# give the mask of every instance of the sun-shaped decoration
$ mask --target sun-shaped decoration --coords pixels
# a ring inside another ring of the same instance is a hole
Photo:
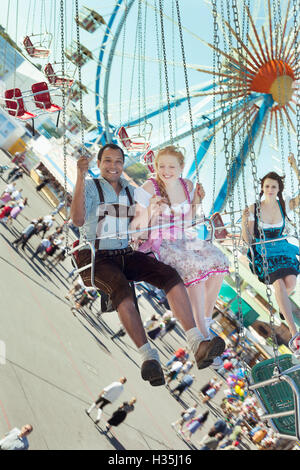
[[[288,17],[290,9],[290,0],[288,2],[283,27],[278,24],[273,33],[272,26],[272,17],[270,0],[268,0],[269,34],[269,40],[267,40],[265,28],[262,26],[263,43],[260,39],[249,8],[245,6],[254,37],[247,33],[248,45],[243,42],[228,22],[224,21],[229,31],[236,39],[241,46],[240,50],[233,48],[233,53],[228,54],[211,44],[209,46],[226,59],[221,72],[215,71],[215,76],[223,80],[223,90],[215,93],[222,95],[221,99],[226,101],[238,99],[253,92],[271,95],[274,101],[264,122],[261,143],[264,136],[269,119],[271,132],[273,122],[275,122],[277,145],[279,141],[279,126],[287,125],[296,133],[295,127],[291,117],[290,113],[297,114],[294,105],[297,106],[299,70],[299,65],[296,60],[295,46],[300,28],[291,27],[287,32]],[[259,109],[258,105],[251,105],[250,118],[253,123]]]

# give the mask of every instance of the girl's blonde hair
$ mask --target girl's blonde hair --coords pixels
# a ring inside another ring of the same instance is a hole
[[[156,171],[156,178],[159,188],[162,197],[166,198],[169,207],[171,207],[171,203],[168,195],[166,189],[165,185],[161,178],[159,177],[158,170],[158,162],[160,157],[167,154],[170,154],[178,159],[179,163],[181,167],[184,167],[184,154],[173,145],[169,146],[165,147],[158,151],[156,155],[154,160],[154,164]]]

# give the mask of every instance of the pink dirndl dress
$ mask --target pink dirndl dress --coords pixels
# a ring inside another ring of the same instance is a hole
[[[213,276],[229,273],[229,265],[228,258],[214,245],[210,242],[198,239],[195,232],[196,231],[184,230],[183,223],[191,219],[191,198],[185,181],[180,177],[186,196],[186,202],[174,205],[170,208],[166,208],[159,221],[159,226],[168,225],[172,226],[170,227],[151,230],[149,238],[138,247],[139,251],[146,252],[154,251],[158,256],[159,260],[177,270],[183,280],[186,287],[192,286]],[[160,192],[157,180],[150,178],[155,188],[155,193],[160,196]],[[141,188],[137,188],[147,194],[150,201],[150,194]],[[136,195],[136,200],[139,204],[139,193],[137,190]]]

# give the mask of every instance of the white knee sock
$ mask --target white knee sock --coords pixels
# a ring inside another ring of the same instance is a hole
[[[97,420],[100,420],[102,415],[102,409],[99,408],[98,411],[97,416]]]
[[[200,343],[204,340],[203,336],[197,327],[195,327],[185,332],[187,340],[188,343],[194,355],[196,353]]]
[[[159,362],[160,362],[159,356],[157,351],[156,349],[152,349],[149,343],[147,341],[142,347],[138,348],[138,351],[140,354],[142,362],[146,361],[147,360],[155,360]]]
[[[91,412],[96,406],[95,402],[94,404],[93,402],[92,404],[88,410],[87,409],[88,413],[92,413]]]

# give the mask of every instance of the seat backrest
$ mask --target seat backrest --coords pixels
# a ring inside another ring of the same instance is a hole
[[[26,49],[31,49],[33,53],[34,48],[33,44],[29,36],[26,36],[23,41],[23,45],[24,45]]]
[[[46,75],[50,82],[51,84],[54,80],[55,82],[55,75],[54,70],[51,63],[49,63],[45,66],[44,71],[45,75]]]
[[[15,89],[10,89],[5,91],[5,99],[7,111],[8,111],[10,115],[15,116],[22,116],[25,112],[24,99],[23,101],[21,90],[18,88],[13,88]]]
[[[34,94],[34,98],[37,107],[42,109],[46,109],[50,108],[52,104],[49,91],[48,86],[46,82],[40,82],[32,85],[32,91]]]
[[[118,135],[121,141],[125,148],[129,149],[131,147],[132,143],[131,139],[130,139],[126,130],[124,126],[122,126],[118,131]]]
[[[153,150],[149,150],[144,156],[143,158],[145,163],[147,166],[150,172],[154,173],[155,171],[154,164],[153,164],[155,156]]]
[[[228,231],[225,229],[224,224],[224,223],[219,212],[215,212],[211,217],[211,219],[214,224],[216,230],[215,231],[215,238],[218,239],[225,239],[228,235]],[[224,227],[223,229],[221,228]]]
[[[78,251],[75,251],[73,254],[73,255],[75,259],[76,263],[78,263]],[[77,240],[73,242],[73,248],[74,248],[79,245],[79,239],[77,239]]]

